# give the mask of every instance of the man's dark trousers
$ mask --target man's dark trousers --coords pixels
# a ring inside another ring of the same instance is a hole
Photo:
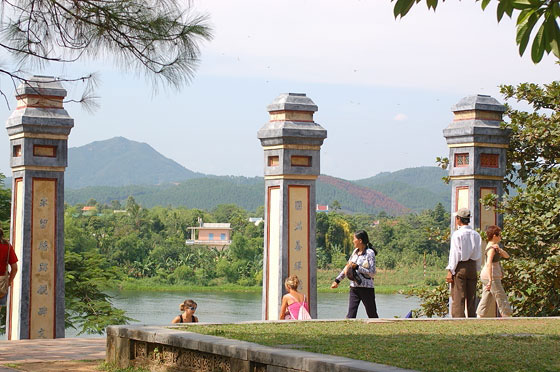
[[[476,295],[477,273],[477,266],[475,260],[469,260],[467,261],[460,261],[457,265],[453,278],[453,282],[451,290],[452,301],[451,312],[452,317],[455,318],[465,317],[465,302],[466,300],[468,317],[476,317],[476,306],[475,299]]]

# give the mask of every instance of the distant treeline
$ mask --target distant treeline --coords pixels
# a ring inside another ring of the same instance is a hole
[[[68,204],[73,205],[86,202],[92,198],[103,204],[109,204],[114,200],[124,202],[129,196],[133,196],[137,202],[147,208],[158,206],[182,207],[203,209],[209,211],[221,204],[234,203],[246,210],[253,211],[264,204],[264,180],[260,177],[253,178],[226,176],[214,176],[158,185],[142,185],[112,187],[108,186],[93,186],[75,190],[67,189],[65,199]],[[426,171],[405,172],[395,179],[381,175],[379,180],[375,177],[369,179],[352,182],[330,177],[320,177],[317,183],[317,204],[330,205],[337,200],[342,209],[348,212],[375,215],[383,211],[390,215],[399,215],[411,212],[419,212],[431,208],[438,203],[442,203],[447,210],[450,200],[450,192],[440,178],[441,172],[433,171],[432,167],[426,167]],[[427,172],[427,175],[415,179],[415,174]]]

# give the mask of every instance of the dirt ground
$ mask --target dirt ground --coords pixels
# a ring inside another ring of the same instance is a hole
[[[100,360],[96,360],[92,361],[59,361],[41,362],[19,363],[6,365],[19,371],[32,372],[62,372],[66,371],[79,372],[100,372],[99,365],[104,361]]]

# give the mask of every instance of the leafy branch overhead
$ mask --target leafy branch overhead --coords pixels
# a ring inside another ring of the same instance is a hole
[[[22,69],[30,67],[41,67],[47,64],[65,64],[74,62],[84,57],[99,60],[111,59],[124,69],[146,74],[156,83],[160,80],[173,87],[178,88],[188,83],[192,77],[199,58],[199,41],[211,40],[211,32],[205,15],[194,15],[189,8],[181,8],[183,2],[176,0],[33,0],[13,1],[1,0],[3,21],[0,34],[0,48],[15,58],[17,66],[12,69],[0,65],[0,72],[12,78],[15,84],[26,79]]]
[[[560,29],[558,23],[560,16],[560,0],[493,0],[498,2],[497,9],[497,19],[499,23],[505,14],[512,19],[514,11],[517,11],[517,21],[516,42],[519,48],[519,52],[521,56],[524,54],[531,38],[531,34],[536,30],[532,38],[531,55],[532,60],[535,64],[541,61],[545,52],[548,54],[553,53],[556,57],[560,59]],[[391,0],[395,2],[394,9],[394,17],[404,17],[410,10],[412,6],[424,0]],[[430,9],[436,10],[440,0],[425,0],[426,6]],[[484,11],[492,0],[475,0],[481,3],[481,7]]]

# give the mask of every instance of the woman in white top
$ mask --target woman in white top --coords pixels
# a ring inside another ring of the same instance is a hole
[[[485,257],[485,264],[481,272],[481,280],[483,284],[483,289],[482,298],[477,309],[477,315],[479,318],[492,317],[496,317],[496,303],[500,312],[503,317],[508,317],[512,315],[512,310],[501,282],[503,276],[500,261],[503,258],[510,258],[509,254],[497,245],[501,240],[501,229],[497,226],[493,225],[488,227],[486,232],[488,241],[483,257]]]
[[[359,230],[354,234],[353,243],[355,248],[347,264],[331,285],[331,288],[337,288],[341,280],[347,277],[351,280],[350,285],[348,313],[345,318],[356,318],[358,309],[360,302],[363,303],[369,318],[378,318],[375,296],[374,281],[374,276],[376,273],[376,256],[377,252],[370,242],[368,234],[363,230]]]

